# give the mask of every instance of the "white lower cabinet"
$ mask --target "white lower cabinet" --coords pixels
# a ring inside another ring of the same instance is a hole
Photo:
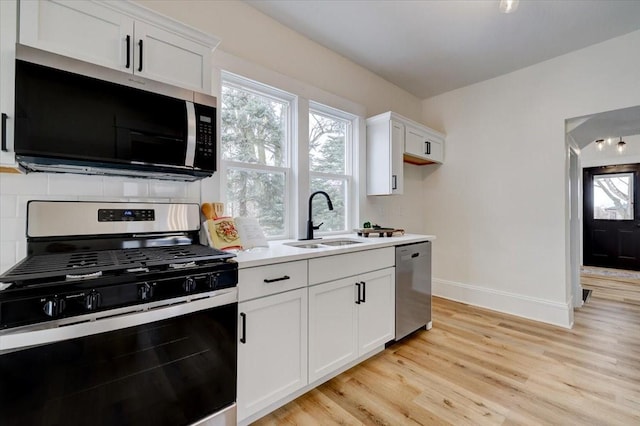
[[[394,338],[395,274],[395,268],[391,267],[381,270],[320,284],[309,288],[309,383],[315,381],[383,345]]]
[[[348,278],[314,286],[309,288],[309,381],[312,382],[335,370],[357,357],[358,345],[357,326],[356,322],[357,315],[355,302],[357,299],[356,288],[354,279]]]
[[[238,388],[237,398],[238,420],[242,420],[305,386],[307,381],[307,287],[239,303]]]
[[[357,306],[358,320],[358,356],[363,355],[395,338],[395,268],[389,268],[384,270],[367,273],[358,277],[363,285],[362,291],[363,301]]]

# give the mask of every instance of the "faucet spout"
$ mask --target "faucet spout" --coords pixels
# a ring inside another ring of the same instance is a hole
[[[324,196],[327,201],[327,205],[329,210],[333,210],[333,205],[331,200],[328,194],[324,191],[316,191],[310,195],[308,203],[308,214],[307,229],[306,240],[314,240],[314,230],[318,230],[323,223],[316,226],[313,225],[312,214],[312,202],[314,197],[319,194]]]

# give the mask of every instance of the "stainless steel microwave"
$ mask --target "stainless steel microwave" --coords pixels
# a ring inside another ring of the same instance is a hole
[[[15,113],[15,152],[17,161],[25,171],[66,172],[89,174],[117,175],[191,181],[210,176],[216,171],[216,97],[170,86],[117,71],[25,47],[16,62]]]

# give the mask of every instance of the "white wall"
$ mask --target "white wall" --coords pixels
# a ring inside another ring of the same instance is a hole
[[[632,106],[640,104],[640,30],[632,33],[493,79],[430,98],[423,102],[423,122],[447,134],[445,165],[428,173],[424,182],[424,192],[428,201],[423,230],[438,234],[434,252],[434,293],[483,306],[565,326],[572,323],[568,286],[568,163],[565,142],[565,119]]]

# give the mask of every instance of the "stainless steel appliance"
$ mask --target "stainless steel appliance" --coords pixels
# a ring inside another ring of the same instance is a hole
[[[194,204],[61,202],[32,201],[28,204],[27,233],[28,257],[1,276],[0,307],[0,425],[44,424],[93,425],[188,425],[210,419],[213,424],[235,424],[237,356],[237,264],[231,254],[198,244],[199,206]]]
[[[398,340],[421,328],[431,329],[432,324],[431,299],[432,293],[431,284],[431,241],[398,246],[396,246],[396,322],[395,338]]]
[[[216,169],[216,97],[166,85],[106,68],[20,46],[16,68],[15,107],[15,151],[17,161],[25,171],[68,172],[88,174],[103,174],[191,181],[211,176]]]

